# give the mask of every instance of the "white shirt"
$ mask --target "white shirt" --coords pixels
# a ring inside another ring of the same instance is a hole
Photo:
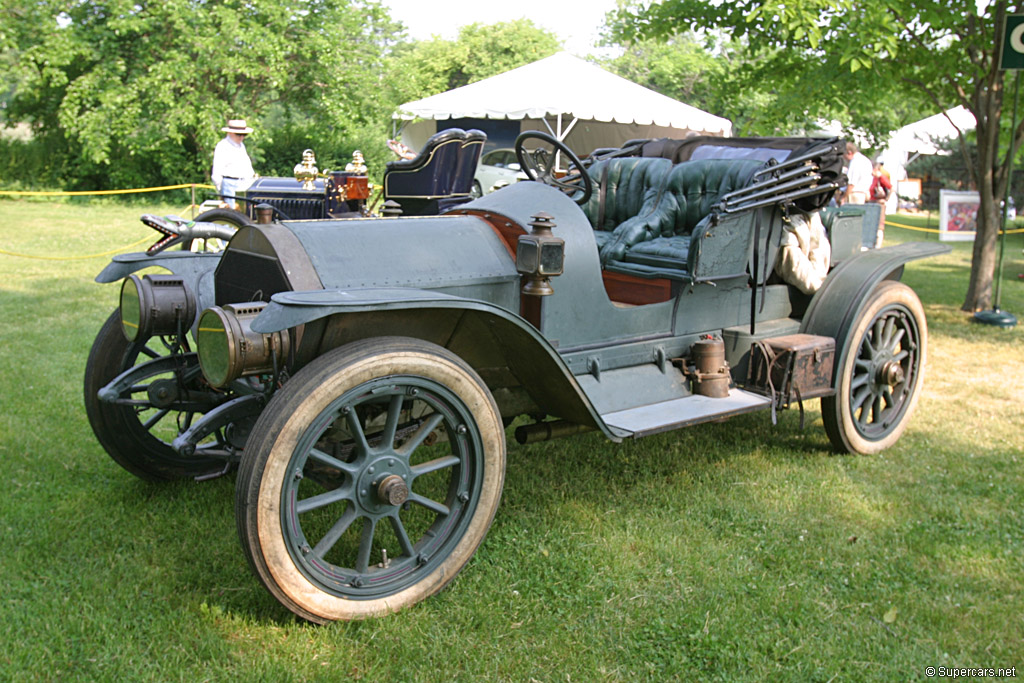
[[[873,177],[872,172],[872,163],[866,156],[857,151],[849,162],[848,177],[848,181],[850,188],[850,192],[861,192],[866,194],[869,192]]]
[[[246,180],[254,178],[255,174],[251,161],[247,153],[244,143],[236,143],[228,137],[224,137],[216,146],[213,157],[213,163],[211,175],[213,183],[220,188],[223,177],[235,178]]]

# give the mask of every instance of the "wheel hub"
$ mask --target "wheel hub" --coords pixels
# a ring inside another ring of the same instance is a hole
[[[172,379],[154,380],[149,386],[147,390],[148,399],[153,406],[157,408],[171,407],[178,399],[177,382]]]
[[[380,500],[386,504],[397,506],[403,504],[409,498],[409,490],[405,481],[399,475],[389,475],[380,482],[377,489],[377,495]]]
[[[379,458],[367,464],[358,478],[357,496],[360,507],[367,513],[373,515],[390,513],[393,509],[405,503],[410,496],[409,483],[411,472],[407,464],[397,456],[392,455]]]
[[[903,382],[905,378],[904,371],[902,365],[894,360],[891,360],[881,365],[877,376],[880,384],[891,386],[895,386]]]

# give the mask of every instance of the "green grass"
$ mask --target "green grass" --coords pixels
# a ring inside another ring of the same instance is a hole
[[[85,360],[95,334],[118,298],[116,287],[91,282],[107,258],[73,258],[106,252],[155,235],[135,219],[142,212],[171,213],[181,208],[0,201],[0,250],[73,259],[56,261],[0,255],[0,569],[0,680],[262,680],[527,681],[710,680],[924,680],[926,666],[1024,666],[1024,333],[975,325],[959,310],[966,288],[970,248],[958,243],[950,255],[910,265],[904,279],[920,293],[929,317],[931,338],[925,393],[905,437],[879,457],[830,455],[815,401],[803,432],[795,411],[782,414],[778,428],[761,413],[619,445],[609,444],[596,434],[524,447],[511,443],[504,499],[482,549],[446,591],[403,613],[366,622],[314,627],[294,620],[252,577],[238,544],[233,513],[234,475],[205,483],[150,484],[130,476],[103,453],[86,422],[80,393]],[[1008,249],[1002,308],[1024,316],[1022,237],[1017,234]],[[935,237],[890,227],[888,243]]]

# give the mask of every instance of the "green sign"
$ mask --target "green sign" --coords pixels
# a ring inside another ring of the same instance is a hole
[[[1008,15],[1002,45],[1000,69],[1007,70],[1024,69],[1024,14]]]

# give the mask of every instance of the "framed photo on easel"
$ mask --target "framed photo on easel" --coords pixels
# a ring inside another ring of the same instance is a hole
[[[975,191],[962,191],[940,190],[940,209],[939,240],[944,241],[974,241],[977,225],[977,218],[980,205],[979,193]]]

